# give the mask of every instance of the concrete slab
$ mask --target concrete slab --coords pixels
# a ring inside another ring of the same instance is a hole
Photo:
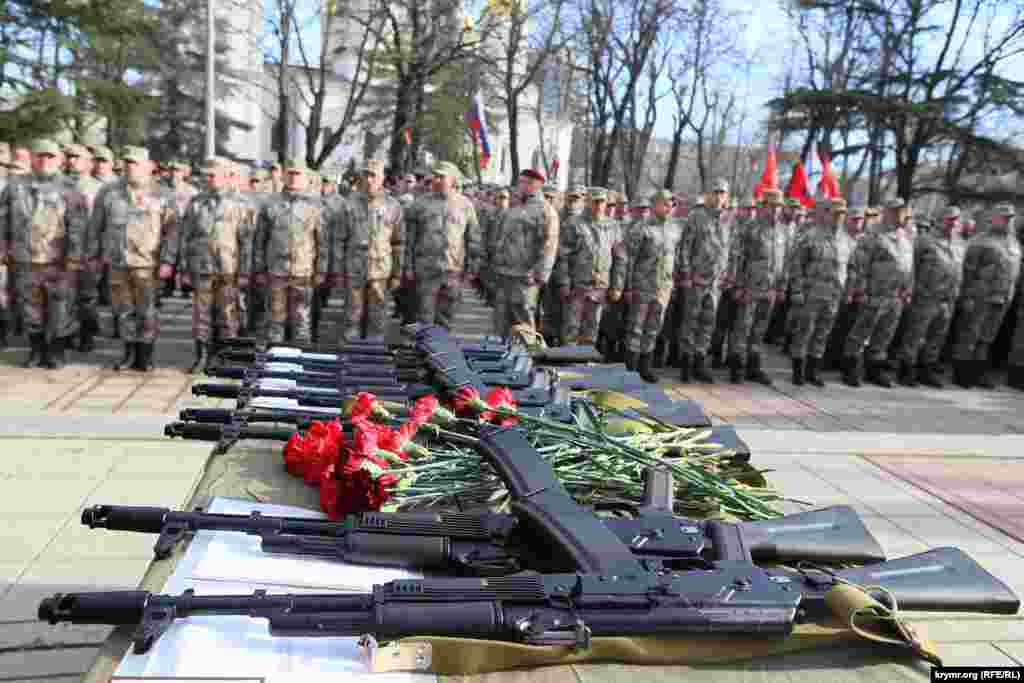
[[[89,668],[99,651],[99,647],[92,645],[59,649],[43,648],[36,650],[29,649],[0,652],[0,669],[3,673],[6,681],[33,680],[79,680]]]
[[[1017,641],[1013,642],[1007,642],[1001,641],[993,644],[997,649],[1015,660],[1018,666],[1024,666],[1024,642]]]

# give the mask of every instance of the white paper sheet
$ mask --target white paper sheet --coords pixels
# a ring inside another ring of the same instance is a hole
[[[299,677],[306,683],[329,680],[336,683],[338,674],[344,674],[344,681],[383,683],[436,683],[436,675],[404,673],[371,674],[355,638],[304,638],[270,637],[266,620],[232,616],[179,619],[144,655],[126,654],[114,676],[181,677],[264,677],[268,683],[283,683]],[[323,560],[261,554],[258,537],[226,532],[200,532],[192,542],[162,592],[176,595],[191,587],[198,595],[245,594],[261,588],[269,593],[366,592],[372,585],[398,578],[420,578],[418,574],[399,570],[351,565]],[[207,510],[212,513],[245,514],[259,510],[262,514],[317,518],[325,517],[314,510],[215,497]]]

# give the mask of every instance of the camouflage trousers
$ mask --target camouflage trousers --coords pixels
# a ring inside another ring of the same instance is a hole
[[[10,320],[10,313],[14,302],[11,291],[13,279],[9,274],[9,268],[5,265],[0,263],[0,323],[7,324]]]
[[[19,296],[26,333],[30,335],[43,335],[48,343],[56,339],[73,335],[77,330],[77,322],[74,309],[75,299],[75,281],[74,274],[57,268],[40,265],[26,269],[26,276],[20,281],[23,289]]]
[[[1005,303],[990,303],[978,301],[964,301],[963,317],[959,324],[953,349],[953,359],[957,361],[987,360],[990,345],[997,335],[1009,306]]]
[[[125,343],[136,342],[153,343],[159,334],[159,320],[156,305],[158,290],[162,285],[156,277],[152,268],[142,268],[120,269],[114,268],[110,273],[112,303],[115,316],[118,321],[120,337]]]
[[[731,353],[743,355],[760,353],[762,344],[766,333],[773,316],[775,305],[774,301],[766,298],[752,300],[750,303],[736,303],[735,315],[730,335],[729,349]]]
[[[1008,363],[1013,366],[1024,366],[1024,295],[1018,296],[1017,319],[1017,323],[1013,332],[1010,351],[1008,358]]]
[[[268,307],[267,288],[260,286],[252,286],[246,290],[240,303],[241,305],[240,315],[245,315],[245,324],[250,335],[259,338],[265,337],[267,330],[267,311]]]
[[[682,323],[679,334],[680,349],[682,353],[693,354],[706,354],[715,328],[718,303],[720,293],[717,288],[705,287],[690,287],[684,289]]]
[[[640,354],[648,354],[653,352],[659,335],[667,308],[667,302],[663,303],[656,299],[639,302],[634,301],[629,305],[626,346],[628,350]]]
[[[844,345],[843,356],[859,356],[863,351],[866,355],[866,361],[884,361],[887,357],[889,347],[898,327],[903,307],[901,299],[870,299],[862,304]]]
[[[535,318],[540,292],[540,287],[534,285],[530,285],[526,279],[507,278],[501,278],[496,292],[493,315],[493,333],[503,338],[508,338],[513,327],[519,325],[527,325],[535,329]]]
[[[838,302],[834,299],[811,299],[802,304],[791,306],[793,321],[793,336],[790,348],[791,358],[800,359],[807,357],[821,359],[825,353],[830,333],[835,322],[838,309]]]
[[[78,320],[83,330],[90,330],[94,332],[99,331],[98,298],[98,291],[100,280],[100,273],[94,270],[84,270],[78,273],[77,290],[77,306]]]
[[[364,287],[347,290],[343,316],[340,343],[361,338],[383,338],[386,330],[388,307],[387,279],[368,280]]]
[[[921,365],[933,365],[938,363],[950,326],[954,310],[954,302],[946,302],[935,300],[914,300],[909,309],[904,333],[900,345],[900,358],[911,363],[917,363],[919,354]]]
[[[559,301],[564,311],[564,317],[562,321],[562,337],[566,344],[592,344],[596,341],[606,294],[605,290],[601,289],[590,293],[574,290],[572,299],[567,303]]]
[[[203,274],[193,280],[193,334],[195,339],[208,342],[211,338],[211,320],[215,324],[217,332],[216,338],[221,339],[238,336],[241,318],[239,302],[239,290],[237,286],[237,278],[233,276],[208,275]]]
[[[450,331],[458,306],[462,299],[462,284],[460,275],[456,273],[443,273],[438,275],[417,278],[414,284],[415,294],[416,321],[428,325],[439,325]]]
[[[278,343],[285,341],[286,326],[291,326],[292,341],[302,344],[309,344],[311,339],[311,309],[313,288],[309,278],[291,278],[284,276],[270,276],[268,289],[269,303],[269,322],[267,334],[268,341]]]

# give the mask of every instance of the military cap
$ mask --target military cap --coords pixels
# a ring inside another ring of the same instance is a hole
[[[712,187],[712,192],[729,192],[729,184],[727,180],[723,178],[718,178],[713,182]]]
[[[166,167],[173,170],[180,170],[184,171],[189,169],[190,165],[184,161],[180,159],[172,159],[166,163]]]
[[[213,175],[224,174],[229,167],[227,160],[220,157],[211,157],[206,159],[201,169],[201,173],[207,175]]]
[[[375,175],[384,175],[386,166],[384,161],[377,159],[371,159],[364,162],[361,169],[362,173],[371,173]]]
[[[609,194],[608,190],[602,187],[590,187],[588,192],[590,201],[609,201]]]
[[[879,216],[880,212],[879,207],[873,206],[869,206],[866,210],[866,217],[875,217]]]
[[[801,208],[802,204],[799,199],[794,197],[790,197],[785,199],[785,206],[789,208]]]
[[[74,143],[70,143],[63,146],[63,152],[66,157],[91,157],[92,155],[84,145]]]
[[[671,202],[675,199],[671,191],[666,189],[662,189],[655,192],[651,197],[651,202],[663,201],[667,202]]]
[[[887,209],[893,209],[891,210],[906,208],[906,202],[901,198],[898,197],[887,200],[883,206]]]
[[[694,206],[700,206],[702,207],[706,205],[705,197],[702,195],[696,198]]]
[[[129,162],[144,162],[149,161],[149,153],[146,148],[137,146],[127,146],[123,148],[121,155],[121,160],[126,163]]]
[[[509,189],[505,188],[501,188],[496,191],[496,195],[499,197],[510,197],[511,193]]]
[[[746,198],[742,204],[743,208],[756,208],[758,205],[757,199],[753,196],[749,196],[751,197]]]
[[[942,216],[944,219],[957,218],[961,218],[961,211],[959,207],[955,206],[948,206],[944,211]]]
[[[639,209],[647,208],[651,208],[651,202],[649,197],[643,196],[637,196],[630,204],[630,208]]]
[[[436,176],[441,176],[457,178],[461,178],[461,172],[455,164],[447,161],[440,161],[433,166],[432,174]]]
[[[271,172],[276,171],[282,171],[283,169],[282,165],[278,162],[275,162],[270,165],[270,168]]]
[[[287,173],[304,173],[309,170],[305,160],[301,158],[293,158],[295,159],[290,159],[286,162],[284,170]]]
[[[538,170],[530,168],[526,168],[521,171],[520,176],[525,176],[530,178],[536,180],[543,182],[546,180],[544,173]]]
[[[0,142],[0,164],[6,164],[10,161],[11,157],[11,152],[9,144],[5,142]]]
[[[784,199],[782,191],[777,189],[769,189],[764,191],[763,195],[763,199],[766,204],[770,203],[778,205],[782,205],[784,203]]]
[[[48,139],[40,139],[33,142],[31,149],[32,153],[38,155],[42,155],[47,154],[57,156],[61,154],[61,148],[55,141]]]
[[[1000,203],[995,206],[993,210],[995,215],[1004,216],[1015,216],[1016,213],[1015,208],[1012,204],[1008,203]]]
[[[866,208],[858,206],[859,207],[852,207],[849,212],[849,218],[862,218],[862,219],[866,217]]]
[[[93,148],[92,153],[95,160],[113,161],[114,159],[112,152],[108,147],[98,145]]]
[[[586,187],[582,185],[576,185],[571,188],[567,194],[568,197],[574,197],[581,198],[587,196],[588,192]]]
[[[827,201],[825,207],[835,212],[844,212],[848,210],[848,205],[845,199],[839,198],[834,198]]]

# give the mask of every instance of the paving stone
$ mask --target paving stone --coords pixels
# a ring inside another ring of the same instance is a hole
[[[193,466],[180,470],[173,470],[169,468],[155,469],[151,474],[135,471],[115,471],[82,501],[82,507],[100,504],[141,505],[178,508],[185,504],[201,474],[198,468]]]
[[[1014,666],[1018,663],[1009,656],[999,650],[991,643],[953,643],[940,646],[940,655],[943,661],[943,665],[949,667],[965,667],[972,666],[976,667],[995,666]]]
[[[108,558],[112,560],[136,561],[143,571],[153,557],[152,549],[156,539],[155,535],[120,532],[109,532],[102,530],[92,530],[76,521],[74,524],[70,524],[62,529],[42,551],[37,561],[42,563],[63,562],[76,558]],[[149,499],[144,500],[149,504]]]
[[[48,681],[59,676],[79,677],[89,669],[99,652],[99,647],[88,646],[79,648],[30,651],[0,653],[0,672],[3,672],[5,681],[46,679]]]
[[[76,479],[55,479],[38,481],[35,485],[30,485],[34,480],[11,479],[0,481],[0,518],[11,519],[14,514],[24,514],[40,516],[65,516],[74,511],[99,484],[101,480],[84,477]]]
[[[921,552],[929,549],[927,542],[915,536],[909,529],[902,527],[883,517],[874,517],[862,516],[865,525],[882,546],[888,558],[896,558]]]
[[[1011,642],[1002,641],[994,643],[994,646],[1015,660],[1018,666],[1024,666],[1024,642],[1019,640]]]
[[[997,641],[1016,642],[1024,645],[1024,621],[1013,618],[997,618],[987,619],[974,615],[960,614],[957,618],[929,619],[920,613],[908,613],[908,620],[913,626],[922,625],[928,636],[932,641],[940,644],[960,642],[971,642],[976,643]]]

